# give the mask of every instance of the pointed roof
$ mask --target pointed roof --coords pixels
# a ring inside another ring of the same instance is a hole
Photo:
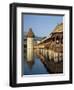
[[[63,23],[61,23],[57,25],[54,30],[53,33],[63,32]]]
[[[27,33],[27,37],[34,37],[35,36],[32,30],[32,28],[29,28],[29,32]]]

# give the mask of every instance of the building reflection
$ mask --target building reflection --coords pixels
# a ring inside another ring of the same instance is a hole
[[[27,63],[29,67],[30,70],[32,70],[32,68],[35,62],[33,61],[35,60],[30,60],[32,61],[27,61]]]

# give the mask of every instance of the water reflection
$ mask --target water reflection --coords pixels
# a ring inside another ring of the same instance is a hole
[[[28,65],[30,70],[31,70],[35,62],[34,61],[34,60],[28,62],[27,60],[27,65]]]
[[[49,51],[50,50],[45,50],[47,49],[43,50],[39,51],[41,50],[34,50],[34,52],[31,51],[29,54],[31,56],[24,58],[24,74],[27,75],[41,74],[45,74],[58,73],[63,73],[63,62],[61,61],[64,61],[60,59],[62,59],[62,54],[59,54],[59,58],[58,59],[58,54],[56,53],[55,52],[52,56]],[[56,62],[59,61],[60,60],[60,62]],[[34,54],[31,54],[32,53]],[[28,59],[30,60],[27,60]]]
[[[48,72],[44,65],[37,56],[36,58],[35,56],[34,62],[26,62],[25,60],[24,69],[24,74],[27,75],[42,74],[48,74]]]

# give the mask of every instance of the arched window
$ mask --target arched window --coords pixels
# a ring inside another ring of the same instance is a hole
[[[61,44],[63,44],[63,35],[61,38]]]
[[[59,36],[58,37],[57,35],[56,40],[59,40]]]
[[[56,38],[56,43],[58,44],[60,39],[58,35]]]
[[[54,40],[52,41],[55,41],[55,37],[51,38]]]

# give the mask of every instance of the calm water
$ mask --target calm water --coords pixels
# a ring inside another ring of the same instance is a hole
[[[57,63],[53,62],[53,60],[49,60],[49,56],[45,54],[44,58],[45,58],[44,62],[38,54],[37,55],[35,51],[35,53],[31,52],[30,53],[28,52],[29,53],[24,53],[24,58],[23,62],[24,60],[22,67],[23,65],[23,69],[21,70],[23,70],[23,74],[26,75],[30,75],[41,74],[45,74],[58,73],[63,73],[63,61],[62,63],[63,60]],[[59,59],[58,56],[57,59]],[[27,56],[27,54],[28,54],[28,55]]]
[[[35,57],[35,59],[31,62],[27,62],[25,59],[24,66],[24,75],[28,75],[37,74],[48,74],[48,72],[44,65],[39,58]]]

